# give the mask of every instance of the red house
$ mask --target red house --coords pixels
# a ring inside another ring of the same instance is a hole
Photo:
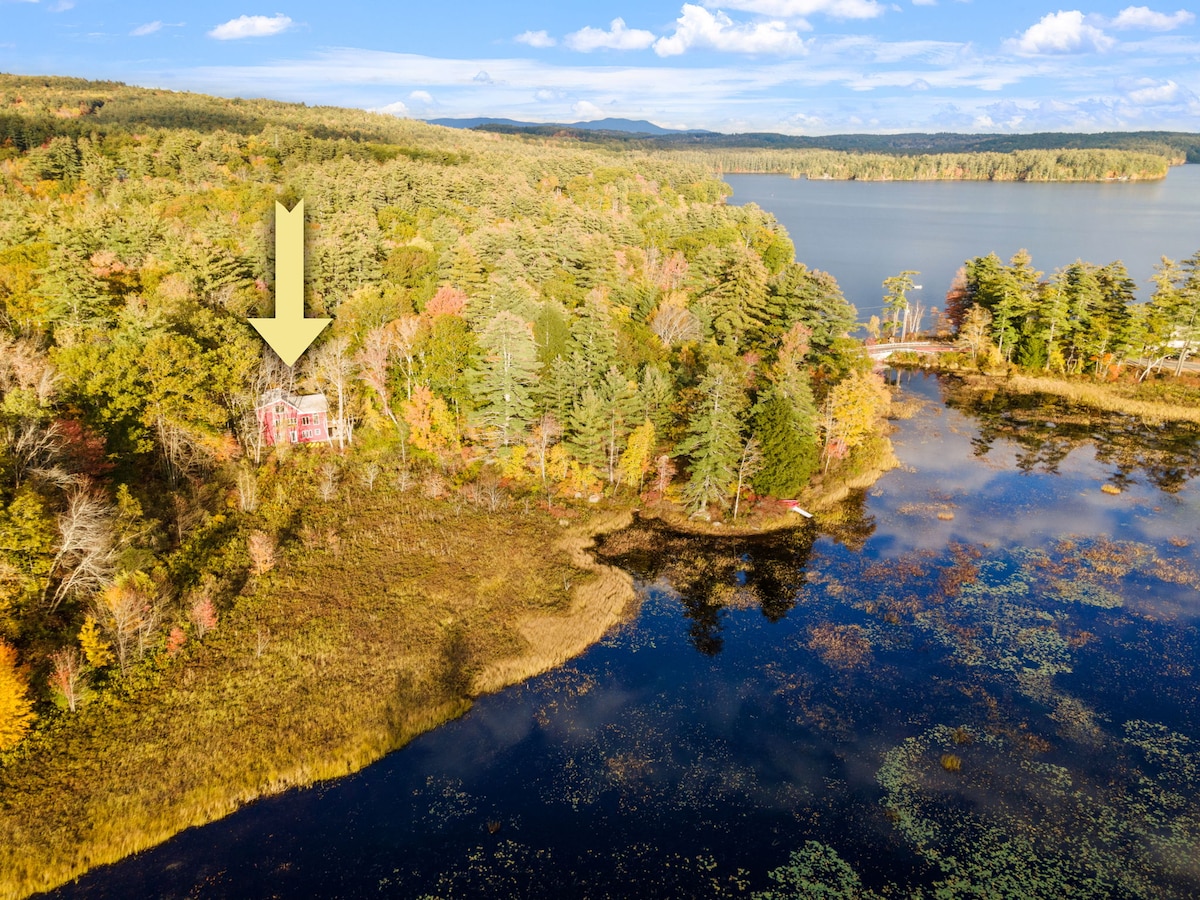
[[[280,443],[309,443],[323,441],[331,441],[332,437],[328,421],[328,403],[324,394],[295,395],[280,389],[274,389],[261,394],[256,413],[263,440],[266,445],[274,445]]]

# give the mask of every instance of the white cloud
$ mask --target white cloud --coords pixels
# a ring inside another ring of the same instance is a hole
[[[294,23],[287,15],[277,14],[273,18],[259,15],[251,16],[244,15],[217,26],[208,32],[208,36],[220,40],[230,40],[257,37],[271,36],[289,29]]]
[[[617,18],[611,22],[609,31],[591,27],[585,27],[566,36],[565,43],[571,49],[582,52],[588,52],[599,49],[632,50],[640,50],[648,48],[655,42],[656,36],[651,32],[639,29],[628,29],[623,19]]]
[[[1193,22],[1196,16],[1185,10],[1179,10],[1172,14],[1167,14],[1154,11],[1144,6],[1130,6],[1120,11],[1116,17],[1107,23],[1109,27],[1120,30],[1131,29],[1159,31],[1168,31]]]
[[[476,83],[485,84],[493,84],[494,80],[490,74],[485,70],[479,70],[474,76],[472,80]]]
[[[884,41],[866,36],[857,35],[823,40],[818,50],[812,51],[823,57],[832,59],[838,56],[856,61],[860,64],[866,61],[883,64],[890,64],[912,60],[920,60],[926,64],[944,69],[960,63],[968,53],[970,45],[952,42],[923,40],[911,41]]]
[[[1118,83],[1118,87],[1123,91],[1128,101],[1140,107],[1180,104],[1195,104],[1197,99],[1193,93],[1172,80],[1158,80],[1144,77],[1133,79],[1127,79]]]
[[[799,19],[816,14],[822,14],[838,19],[868,19],[883,16],[887,9],[875,0],[723,0],[703,0],[709,9],[717,8],[730,9],[754,13],[760,15],[786,19]]]
[[[1020,53],[1030,55],[1074,53],[1093,51],[1105,51],[1112,48],[1116,43],[1114,39],[1106,35],[1098,28],[1086,22],[1083,13],[1077,10],[1061,11],[1045,16],[1037,23],[1026,30],[1018,39],[1006,42],[1006,46]]]
[[[912,0],[912,4],[915,6],[933,6],[937,5],[937,0]]]
[[[571,109],[577,121],[592,121],[606,117],[606,112],[590,101],[580,101],[573,104]]]
[[[409,99],[415,102],[425,104],[434,104],[434,98],[430,92],[423,90],[414,90],[409,95]]]
[[[376,108],[402,97],[414,116],[424,109],[409,94],[421,88],[435,97],[440,114],[458,116],[488,115],[547,122],[575,121],[572,104],[586,100],[608,115],[656,121],[671,120],[720,131],[770,131],[828,133],[855,131],[972,130],[975,117],[988,116],[993,128],[1027,131],[1163,130],[1194,131],[1200,116],[1200,103],[1187,89],[1198,90],[1184,75],[1200,44],[1175,33],[1120,44],[1120,52],[1104,56],[1102,76],[1070,54],[1031,56],[985,53],[973,44],[923,41],[889,42],[867,37],[807,39],[804,57],[743,59],[730,66],[715,58],[706,65],[594,65],[589,57],[573,55],[574,64],[563,65],[526,57],[444,58],[352,48],[330,48],[292,59],[275,59],[246,65],[164,69],[146,74],[156,85],[233,96],[244,95],[248,83],[263,97]],[[1181,86],[1171,102],[1138,104],[1130,95],[1146,101],[1169,93],[1168,78]],[[1179,60],[1175,70],[1153,70],[1167,60]],[[1158,81],[1137,81],[1151,71]]]
[[[152,34],[160,30],[163,26],[162,21],[154,21],[139,26],[133,29],[130,33],[131,36],[144,36]]]
[[[1176,82],[1169,80],[1166,83],[1143,87],[1129,92],[1128,96],[1131,101],[1140,105],[1155,105],[1173,102],[1179,98],[1180,92],[1180,87]]]
[[[367,110],[370,112],[385,114],[401,117],[408,117],[410,113],[406,104],[401,101],[396,101],[385,106]]]
[[[544,30],[534,31],[527,30],[514,38],[514,41],[536,48],[546,48],[555,46],[557,41]]]
[[[694,48],[749,54],[799,55],[805,53],[805,46],[795,29],[778,20],[743,24],[734,23],[726,14],[720,11],[713,13],[702,7],[684,3],[674,34],[660,38],[654,44],[655,53],[663,57],[680,55]]]

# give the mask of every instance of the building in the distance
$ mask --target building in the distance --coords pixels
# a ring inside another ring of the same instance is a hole
[[[266,445],[323,442],[331,441],[334,436],[329,425],[328,402],[322,393],[302,395],[293,394],[281,389],[273,389],[260,395],[256,413],[262,438]]]

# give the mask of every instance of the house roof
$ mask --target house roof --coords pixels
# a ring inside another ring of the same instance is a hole
[[[323,393],[303,395],[289,393],[281,389],[272,389],[260,395],[258,407],[262,408],[280,403],[284,403],[294,408],[300,413],[328,413],[328,401]]]
[[[300,412],[305,413],[328,413],[328,404],[327,399],[323,393],[316,394],[293,396],[294,402]]]

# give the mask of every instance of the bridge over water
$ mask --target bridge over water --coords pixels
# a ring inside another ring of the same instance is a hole
[[[912,352],[920,354],[935,354],[954,351],[958,349],[955,345],[940,342],[926,341],[912,341],[908,342],[880,343],[867,346],[868,355],[875,360],[884,360],[890,357],[894,352]]]

